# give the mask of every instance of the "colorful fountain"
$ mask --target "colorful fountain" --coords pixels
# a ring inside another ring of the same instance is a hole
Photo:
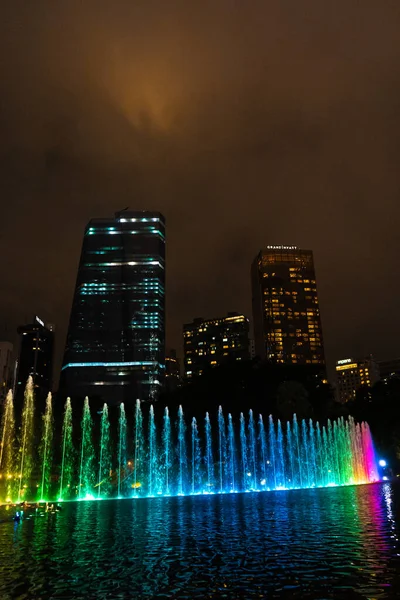
[[[58,434],[54,429],[51,394],[47,399],[40,432],[35,430],[33,383],[28,380],[19,430],[15,426],[12,393],[8,394],[4,405],[0,434],[0,501],[76,500],[247,492],[326,487],[374,482],[379,479],[373,443],[368,423],[356,424],[352,418],[329,421],[323,426],[310,420],[297,421],[296,415],[291,422],[282,423],[270,416],[265,426],[262,414],[255,418],[251,409],[247,415],[241,412],[237,425],[230,413],[225,417],[220,406],[214,421],[208,412],[202,422],[192,417],[189,428],[182,407],[178,409],[175,423],[166,407],[161,422],[157,422],[153,406],[145,407],[137,400],[133,413],[133,431],[129,432],[124,404],[120,405],[116,435],[113,441],[107,404],[93,418],[88,398],[84,402],[79,439],[74,449],[71,400],[66,400],[62,429]]]

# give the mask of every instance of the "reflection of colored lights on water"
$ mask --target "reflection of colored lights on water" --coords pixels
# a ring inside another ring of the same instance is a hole
[[[92,494],[88,493],[84,496],[85,497],[78,499],[81,501],[95,500],[95,498]]]

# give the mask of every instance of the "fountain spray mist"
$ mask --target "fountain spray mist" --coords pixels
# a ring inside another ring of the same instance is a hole
[[[20,458],[20,467],[18,493],[18,502],[29,497],[30,492],[31,476],[34,464],[33,450],[34,438],[34,408],[33,381],[32,377],[29,377],[26,386],[24,396],[24,403],[22,415],[21,435]]]
[[[110,431],[110,427],[107,404],[104,404],[102,410],[100,435],[99,466],[97,488],[97,492],[98,498],[101,498],[103,493],[106,497],[110,491],[111,485],[110,480],[112,467]]]
[[[154,408],[151,404],[149,414],[149,432],[148,436],[149,442],[149,456],[148,465],[149,469],[148,482],[148,495],[152,496],[160,491],[160,488],[158,474],[158,463],[157,440],[156,426],[154,416]]]
[[[144,460],[144,443],[143,420],[140,401],[139,398],[136,402],[135,419],[134,455],[134,495],[138,496],[138,491],[141,487],[143,482]]]
[[[6,501],[10,501],[14,494],[15,449],[15,425],[14,414],[13,395],[11,389],[6,396],[2,418],[1,428],[0,457],[0,472],[3,476],[5,482],[6,494]]]
[[[228,456],[228,491],[232,492],[236,491],[236,453],[235,434],[232,416],[229,412],[228,417],[228,440],[227,444]]]
[[[201,470],[201,452],[199,436],[196,418],[193,416],[192,423],[192,489],[191,487],[192,494],[199,493],[201,490],[202,475]]]
[[[227,447],[226,434],[225,421],[222,408],[223,407],[219,406],[218,413],[218,435],[219,457],[219,492],[222,493],[225,489],[225,481],[227,477],[228,470],[227,455]]]
[[[186,428],[182,406],[179,406],[178,413],[178,420],[177,427],[178,439],[177,450],[179,467],[178,470],[178,495],[184,495],[185,491],[186,483],[187,461],[186,448]]]
[[[92,420],[89,405],[89,399],[86,397],[84,401],[84,405],[81,429],[81,447],[80,464],[79,487],[78,495],[79,499],[86,498],[93,498],[94,476],[94,450],[92,440]]]
[[[169,412],[168,407],[166,407],[164,412],[163,423],[162,439],[163,455],[163,464],[164,480],[163,487],[165,495],[170,495],[170,468],[171,470],[173,456],[172,455],[171,427]]]
[[[48,497],[51,477],[52,461],[52,451],[53,429],[52,397],[50,392],[46,399],[46,405],[45,412],[43,416],[42,437],[39,452],[40,458],[42,465],[40,495],[40,500],[43,501]]]
[[[74,453],[72,432],[72,411],[70,398],[67,398],[65,405],[62,432],[62,456],[60,480],[59,493],[58,499],[61,501],[70,497],[72,492],[72,484],[74,469]]]
[[[207,487],[209,492],[214,491],[214,465],[212,447],[212,437],[211,424],[208,411],[205,418],[205,427],[206,449],[206,454],[205,458],[207,479]]]
[[[127,424],[124,403],[121,403],[120,406],[119,426],[118,433],[118,460],[117,493],[119,499],[126,490],[126,486],[127,476],[126,472],[127,460],[126,440],[127,438]]]

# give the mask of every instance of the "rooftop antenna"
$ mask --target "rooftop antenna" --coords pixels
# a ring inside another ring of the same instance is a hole
[[[130,209],[128,208],[130,207],[126,207],[126,208],[116,212],[115,215],[117,217],[119,217],[121,214],[122,213]]]

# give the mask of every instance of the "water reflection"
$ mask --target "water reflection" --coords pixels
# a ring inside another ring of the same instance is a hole
[[[274,597],[347,598],[351,590],[358,593],[357,597],[374,598],[399,597],[400,591],[399,488],[387,483],[360,487],[305,490],[262,494],[246,494],[91,502],[65,505],[62,512],[29,519],[15,527],[9,516],[0,525],[0,595],[1,599],[62,597],[107,599],[111,598],[192,597],[256,598],[270,595]]]

